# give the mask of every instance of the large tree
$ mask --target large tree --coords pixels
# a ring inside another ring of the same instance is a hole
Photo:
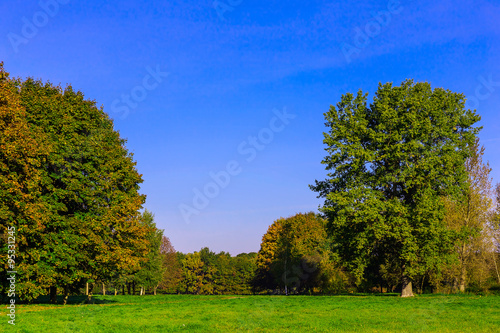
[[[16,112],[23,112],[25,121],[30,131],[36,135],[36,145],[43,146],[38,154],[34,148],[25,151],[23,159],[7,160],[10,178],[16,174],[16,163],[22,163],[27,175],[34,165],[37,173],[30,173],[30,182],[37,184],[36,188],[25,187],[19,194],[19,199],[31,200],[36,197],[42,218],[37,218],[31,206],[23,206],[14,223],[18,230],[19,271],[18,289],[20,297],[29,300],[45,293],[48,287],[54,302],[58,287],[65,291],[66,297],[72,290],[77,291],[85,282],[106,281],[117,271],[136,268],[147,252],[146,230],[139,221],[139,211],[146,197],[137,192],[142,181],[131,155],[124,146],[125,142],[113,128],[113,123],[101,108],[97,108],[94,101],[86,100],[81,92],[75,92],[70,85],[64,89],[38,80],[9,79],[11,100],[19,100],[8,111],[17,118]],[[23,135],[16,144],[20,147],[32,145],[32,140]],[[2,195],[2,199],[6,202],[12,198]],[[23,215],[31,217],[24,220]]]
[[[355,275],[359,284],[362,280],[366,269],[373,260],[385,263],[385,267],[391,267],[399,275],[402,286],[402,296],[412,296],[412,279],[430,268],[438,266],[445,255],[451,251],[454,235],[446,226],[443,220],[445,212],[441,198],[458,193],[466,183],[467,176],[464,165],[479,128],[472,126],[481,119],[474,111],[465,110],[465,96],[440,88],[432,89],[429,83],[415,83],[411,80],[406,80],[399,86],[394,86],[390,83],[380,84],[371,104],[367,104],[368,95],[359,90],[356,96],[350,93],[343,95],[337,106],[331,106],[325,116],[328,132],[324,133],[327,155],[322,162],[328,171],[328,178],[310,187],[326,200],[321,210],[329,220],[329,231],[339,254]]]
[[[29,255],[25,250],[29,239],[34,235],[43,231],[47,218],[45,213],[47,206],[41,196],[41,189],[44,183],[42,166],[51,148],[44,135],[30,127],[26,119],[26,110],[22,105],[15,79],[10,78],[8,73],[4,71],[3,65],[0,61],[0,233],[2,240],[0,247],[0,284],[4,287],[8,283],[6,271],[18,271],[16,287],[18,292],[21,290],[35,293],[41,289],[34,282],[24,278],[27,271],[33,268],[26,265]],[[9,241],[11,242],[9,255],[13,255],[15,266],[9,267],[7,258]],[[11,238],[7,239],[9,229]]]

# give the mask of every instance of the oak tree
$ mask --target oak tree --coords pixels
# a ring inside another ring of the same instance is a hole
[[[368,95],[359,90],[356,96],[350,93],[342,95],[340,102],[324,114],[328,131],[324,133],[327,155],[322,162],[328,172],[327,180],[317,182],[310,188],[326,201],[321,209],[328,219],[329,231],[336,249],[343,261],[355,275],[358,283],[362,281],[367,266],[374,260],[384,262],[398,274],[402,287],[402,296],[412,296],[412,279],[430,268],[438,266],[451,250],[455,234],[447,228],[444,219],[444,207],[441,198],[458,193],[466,183],[467,175],[464,165],[479,128],[472,126],[481,119],[474,110],[466,110],[464,95],[440,88],[432,89],[429,83],[406,80],[399,86],[394,86],[390,83],[380,84],[371,104],[366,103]]]

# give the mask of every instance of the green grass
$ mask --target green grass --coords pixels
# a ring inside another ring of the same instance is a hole
[[[17,307],[15,328],[7,323],[6,308],[2,305],[0,332],[175,332],[179,331],[194,332],[226,332],[230,331],[255,332],[464,332],[500,332],[500,296],[441,296],[437,295],[419,296],[409,299],[389,296],[222,296],[159,295],[155,296],[95,296],[96,304],[83,304],[83,298],[72,298],[72,304],[66,306],[45,304],[21,305]]]

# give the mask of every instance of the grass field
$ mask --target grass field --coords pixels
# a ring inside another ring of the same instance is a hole
[[[441,296],[437,295],[419,296],[409,299],[404,299],[394,296],[223,296],[158,295],[154,296],[98,296],[94,298],[95,304],[83,304],[83,298],[71,298],[71,304],[65,306],[44,304],[21,305],[16,308],[16,323],[15,327],[7,323],[6,308],[2,305],[0,332],[175,332],[179,331],[196,332],[229,332],[233,331],[256,332],[419,332],[500,332],[500,296]]]

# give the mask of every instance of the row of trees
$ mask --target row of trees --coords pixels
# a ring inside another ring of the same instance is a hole
[[[0,282],[3,294],[7,286],[7,230],[16,229],[12,233],[15,239],[16,296],[29,301],[50,291],[53,301],[60,289],[66,296],[77,291],[87,282],[110,281],[118,274],[124,276],[138,272],[148,256],[150,245],[148,237],[152,229],[139,213],[146,196],[139,194],[139,186],[142,181],[141,175],[137,172],[132,156],[125,147],[125,142],[113,128],[113,123],[101,108],[97,108],[94,101],[86,100],[81,92],[74,91],[71,86],[64,88],[32,79],[23,80],[11,78],[0,62],[0,233],[4,238],[0,246]]]
[[[110,281],[102,287],[102,294],[106,293],[106,289],[112,293],[118,294],[143,295],[147,293],[156,294],[158,289],[161,293],[218,295],[225,294],[251,294],[256,265],[256,253],[243,253],[233,257],[229,253],[223,252],[216,254],[205,247],[197,252],[186,254],[175,252],[168,239],[163,235],[163,241],[158,251],[152,251],[146,263],[137,273],[126,276],[120,276],[116,279]],[[165,252],[165,247],[171,249]],[[96,291],[101,288],[97,286]]]
[[[0,288],[3,295],[7,289],[8,249],[7,235],[15,237],[16,296],[28,301],[48,293],[54,302],[59,291],[66,295],[99,285],[105,294],[107,288],[131,294],[157,291],[196,294],[219,294],[260,292],[299,293],[333,293],[353,289],[364,290],[401,288],[402,296],[412,296],[414,283],[421,292],[427,288],[465,291],[468,286],[483,287],[495,281],[500,285],[499,262],[500,184],[493,193],[488,164],[481,161],[484,151],[477,138],[480,128],[473,126],[480,118],[475,111],[465,110],[465,96],[439,88],[433,90],[428,83],[403,82],[402,86],[380,85],[371,104],[367,104],[367,93],[347,94],[325,114],[328,131],[324,133],[327,155],[323,161],[329,177],[310,187],[325,201],[320,214],[308,213],[276,220],[264,235],[259,253],[242,254],[235,257],[223,252],[216,254],[206,248],[190,254],[177,253],[170,242],[156,226],[152,212],[140,212],[146,197],[138,192],[142,179],[129,152],[106,113],[70,86],[64,88],[32,79],[22,80],[9,77],[0,63],[0,232],[4,240],[0,246]]]

